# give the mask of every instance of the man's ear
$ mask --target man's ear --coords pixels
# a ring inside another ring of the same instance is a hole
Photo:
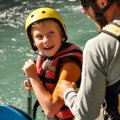
[[[103,8],[108,4],[108,0],[101,0],[101,5]]]
[[[102,9],[103,8],[107,5],[108,1],[109,0],[98,0],[99,7]]]

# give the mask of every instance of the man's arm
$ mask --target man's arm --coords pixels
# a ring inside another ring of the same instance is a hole
[[[62,82],[60,87],[59,85],[59,91],[66,91],[64,94],[64,96],[65,104],[69,107],[76,118],[76,120],[93,120],[98,117],[99,113],[100,107],[104,99],[106,86],[106,77],[104,72],[102,68],[103,67],[102,65],[104,61],[104,58],[101,53],[98,46],[96,45],[92,45],[96,43],[94,41],[92,42],[87,43],[83,53],[83,61],[82,76],[81,85],[80,89],[77,94],[76,91],[72,86],[72,82],[70,87],[70,83],[66,83],[66,85],[63,85]],[[67,89],[68,88],[70,89]]]

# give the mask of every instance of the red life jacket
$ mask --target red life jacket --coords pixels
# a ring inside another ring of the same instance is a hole
[[[54,90],[59,79],[59,76],[60,70],[63,64],[64,63],[68,61],[76,61],[80,66],[81,68],[82,66],[82,52],[80,48],[73,44],[69,43],[66,43],[65,42],[64,47],[57,52],[55,56],[50,58],[46,57],[39,56],[36,63],[37,69],[37,71],[46,89],[47,90],[52,94]],[[73,116],[69,109],[65,106],[64,105],[58,113],[57,112],[57,117],[63,119],[65,119],[73,117]],[[80,83],[80,78],[78,81],[79,85]]]

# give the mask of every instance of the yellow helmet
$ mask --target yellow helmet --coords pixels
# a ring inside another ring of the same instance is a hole
[[[46,20],[44,19],[49,19],[53,20],[58,23],[60,27],[63,32],[64,41],[65,40],[67,40],[66,29],[64,22],[60,14],[55,10],[51,8],[46,7],[40,8],[39,8],[30,13],[27,19],[26,20],[25,28],[26,32],[30,45],[35,52],[37,49],[35,45],[33,39],[32,41],[31,30],[31,25],[36,22],[39,21]]]

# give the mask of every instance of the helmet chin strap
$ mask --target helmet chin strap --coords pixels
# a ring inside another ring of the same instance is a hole
[[[114,2],[116,1],[114,0],[110,0],[108,4],[102,9],[101,9],[96,5],[98,4],[94,4],[96,3],[92,1],[94,0],[88,0],[89,3],[93,10],[95,14],[96,22],[100,25],[101,29],[107,24],[108,24],[108,23],[105,17],[104,16],[104,12],[106,12],[110,7],[113,3]]]

